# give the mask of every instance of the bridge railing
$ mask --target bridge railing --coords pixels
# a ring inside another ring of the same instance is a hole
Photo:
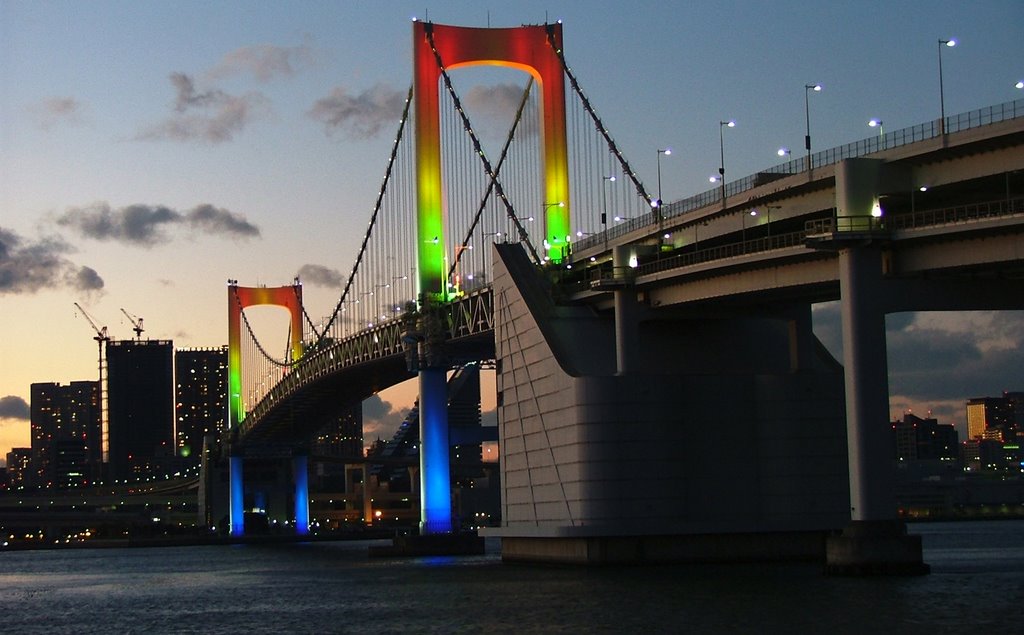
[[[248,413],[240,425],[240,434],[245,435],[263,417],[278,404],[299,390],[303,386],[346,367],[391,356],[406,354],[408,343],[403,340],[408,335],[405,319],[401,316],[378,323],[373,327],[337,341],[326,341],[316,350],[310,350],[297,365],[276,384],[267,393]],[[473,291],[446,306],[445,326],[449,340],[471,336],[493,329],[493,294],[490,286]]]
[[[1024,198],[1017,198],[951,207],[935,210],[924,210],[905,215],[895,216],[890,219],[889,227],[893,229],[909,229],[930,226],[968,222],[983,219],[1019,214],[1024,214]]]
[[[866,156],[878,152],[938,137],[943,134],[940,119],[882,134],[811,154],[811,166],[818,167],[835,164],[845,159]],[[1024,116],[1024,99],[1019,99],[947,117],[945,121],[945,133],[955,133]],[[767,169],[739,180],[725,183],[724,196],[730,197],[747,191],[781,178],[807,171],[806,156]],[[603,232],[588,236],[576,242],[575,247],[577,251],[601,245],[605,241],[657,223],[657,214],[654,212],[615,224]],[[722,201],[723,188],[719,186],[704,192],[661,206],[662,218],[672,218]]]

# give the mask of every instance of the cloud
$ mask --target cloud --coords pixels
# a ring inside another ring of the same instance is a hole
[[[1019,370],[1024,364],[1024,315],[1020,312],[980,312],[916,313],[912,321],[893,329],[891,324],[887,330],[887,347],[889,363],[890,392],[927,405],[930,401],[957,400],[963,402],[972,397],[999,396],[1003,390],[1024,390],[1024,385],[1007,385],[1020,380]]]
[[[83,265],[75,275],[75,288],[88,291],[95,291],[103,288],[104,282],[95,270]]]
[[[1020,382],[1020,369],[1024,364],[1024,311],[959,311],[955,312],[919,312],[892,314],[886,317],[886,341],[889,377],[890,407],[894,417],[909,409],[924,417],[929,411],[942,423],[961,423],[965,416],[965,402],[972,397],[998,396],[1005,390],[1024,390]],[[839,302],[816,306],[814,312],[814,329],[819,338],[841,363],[843,357]]]
[[[396,128],[404,108],[406,94],[379,84],[358,95],[350,95],[343,86],[334,88],[329,95],[316,101],[307,114],[311,118],[323,123],[328,135],[339,129],[353,138],[367,139],[376,136],[385,125]]]
[[[183,226],[202,233],[237,238],[259,237],[260,230],[242,216],[225,209],[206,204],[199,205],[186,212],[181,212],[165,206],[137,204],[115,209],[103,201],[88,207],[69,208],[57,221],[58,225],[68,227],[88,238],[104,241],[115,241],[134,246],[149,247],[169,241],[166,229]]]
[[[278,77],[289,77],[304,69],[313,65],[315,58],[313,49],[307,44],[291,47],[283,47],[267,44],[262,44],[239,48],[226,54],[215,67],[206,74],[212,79],[219,79],[240,74],[249,74],[260,82],[267,82]]]
[[[100,291],[104,285],[102,278],[92,268],[76,265],[64,255],[74,250],[60,238],[48,238],[29,243],[13,231],[0,227],[0,294],[24,294],[58,286],[88,292]]]
[[[81,123],[83,119],[84,107],[80,102],[71,97],[63,97],[53,96],[28,107],[35,119],[38,127],[45,130],[62,123],[73,125]]]
[[[216,208],[208,204],[200,204],[185,214],[185,221],[194,229],[213,234],[241,238],[260,237],[260,231],[258,227],[250,223],[242,216],[222,208]]]
[[[22,397],[15,396],[0,397],[0,419],[5,419],[30,420],[30,406]]]
[[[490,86],[473,86],[461,99],[475,127],[479,128],[483,134],[504,139],[513,123],[522,98],[525,87],[509,83]],[[529,103],[517,130],[517,136],[536,136],[539,130],[536,110]],[[538,88],[534,87],[531,92],[535,92]],[[486,121],[480,122],[480,117]]]
[[[331,269],[321,265],[305,264],[299,270],[297,275],[303,282],[318,286],[337,288],[345,281],[341,273],[335,269]]]
[[[409,413],[409,408],[395,408],[392,403],[381,399],[379,395],[374,395],[363,402],[363,434],[367,444],[378,438],[390,439]]]
[[[182,73],[172,73],[169,78],[176,91],[176,97],[174,105],[175,114],[163,121],[145,129],[135,136],[137,140],[205,141],[211,143],[219,143],[230,141],[254,119],[269,111],[269,102],[262,94],[255,92],[240,96],[231,95],[217,88],[201,92],[197,91],[194,81],[189,75]]]

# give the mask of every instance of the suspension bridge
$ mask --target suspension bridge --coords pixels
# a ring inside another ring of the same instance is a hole
[[[900,545],[894,566],[920,570],[920,545],[900,535],[885,475],[888,416],[883,314],[899,310],[1019,307],[1024,240],[1024,103],[1020,100],[810,155],[684,200],[663,204],[635,173],[583,90],[562,50],[562,24],[487,29],[413,23],[414,79],[361,244],[332,314],[316,321],[303,309],[301,282],[279,288],[228,286],[231,533],[244,533],[244,460],[279,446],[294,458],[294,524],[301,535],[308,526],[304,449],[310,436],[338,411],[413,376],[419,379],[421,534],[452,533],[445,376],[452,367],[493,359],[497,369],[503,493],[503,555],[508,558],[590,561],[694,557],[728,534],[733,555],[801,555],[826,532],[848,526],[885,528],[837,539],[835,550],[861,567],[875,535]],[[525,71],[516,109],[497,147],[489,149],[456,87],[452,71],[481,63]],[[822,349],[810,329],[810,304],[839,298],[843,304],[846,373]],[[256,339],[244,309],[258,305],[282,306],[292,316],[284,355]],[[697,440],[699,430],[717,428],[715,440]],[[742,512],[733,507],[743,498],[757,499]]]

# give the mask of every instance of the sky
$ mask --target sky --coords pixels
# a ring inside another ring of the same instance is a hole
[[[590,100],[636,171],[647,184],[656,181],[657,148],[673,148],[661,161],[663,199],[670,201],[706,191],[719,162],[719,121],[736,119],[724,143],[730,181],[779,163],[778,147],[801,149],[808,118],[815,151],[872,136],[867,120],[879,117],[889,131],[939,117],[939,39],[957,39],[957,47],[942,50],[945,108],[948,115],[1024,97],[1014,84],[1024,78],[1024,4],[1018,0],[805,2],[556,2],[285,2],[0,1],[0,462],[10,447],[28,447],[30,384],[95,379],[98,370],[95,334],[75,302],[116,338],[133,337],[126,312],[144,319],[146,337],[172,339],[179,348],[227,343],[226,279],[237,279],[244,286],[287,284],[304,271],[304,300],[310,316],[329,315],[340,294],[332,281],[349,271],[383,176],[397,122],[396,108],[412,80],[412,17],[461,26],[511,26],[563,20],[565,56]],[[1024,389],[1024,314],[977,312],[889,316],[890,411],[894,418],[909,410],[964,429],[965,399]],[[366,437],[388,436],[412,402],[406,387],[383,392],[365,404]],[[815,330],[838,353],[838,308],[829,304],[815,310]],[[804,87],[816,82],[824,89],[808,96]]]

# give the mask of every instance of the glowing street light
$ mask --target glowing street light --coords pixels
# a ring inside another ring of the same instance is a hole
[[[946,131],[945,120],[944,97],[942,62],[942,50],[943,46],[949,47],[953,47],[957,44],[956,40],[951,38],[947,40],[942,39],[938,39],[938,61],[940,92],[940,133],[944,135]]]
[[[878,126],[880,137],[884,135],[883,128],[883,124],[884,122],[878,119],[869,120],[867,125],[873,128]]]
[[[819,84],[805,84],[805,119],[806,123],[805,146],[807,153],[807,168],[809,172],[812,168],[811,161],[811,141],[809,121],[809,91],[820,92],[823,87]]]
[[[662,186],[660,160],[663,154],[667,156],[671,155],[672,151],[669,148],[657,150],[657,165],[658,187],[658,191],[657,208],[660,208],[663,200],[662,195]]]

